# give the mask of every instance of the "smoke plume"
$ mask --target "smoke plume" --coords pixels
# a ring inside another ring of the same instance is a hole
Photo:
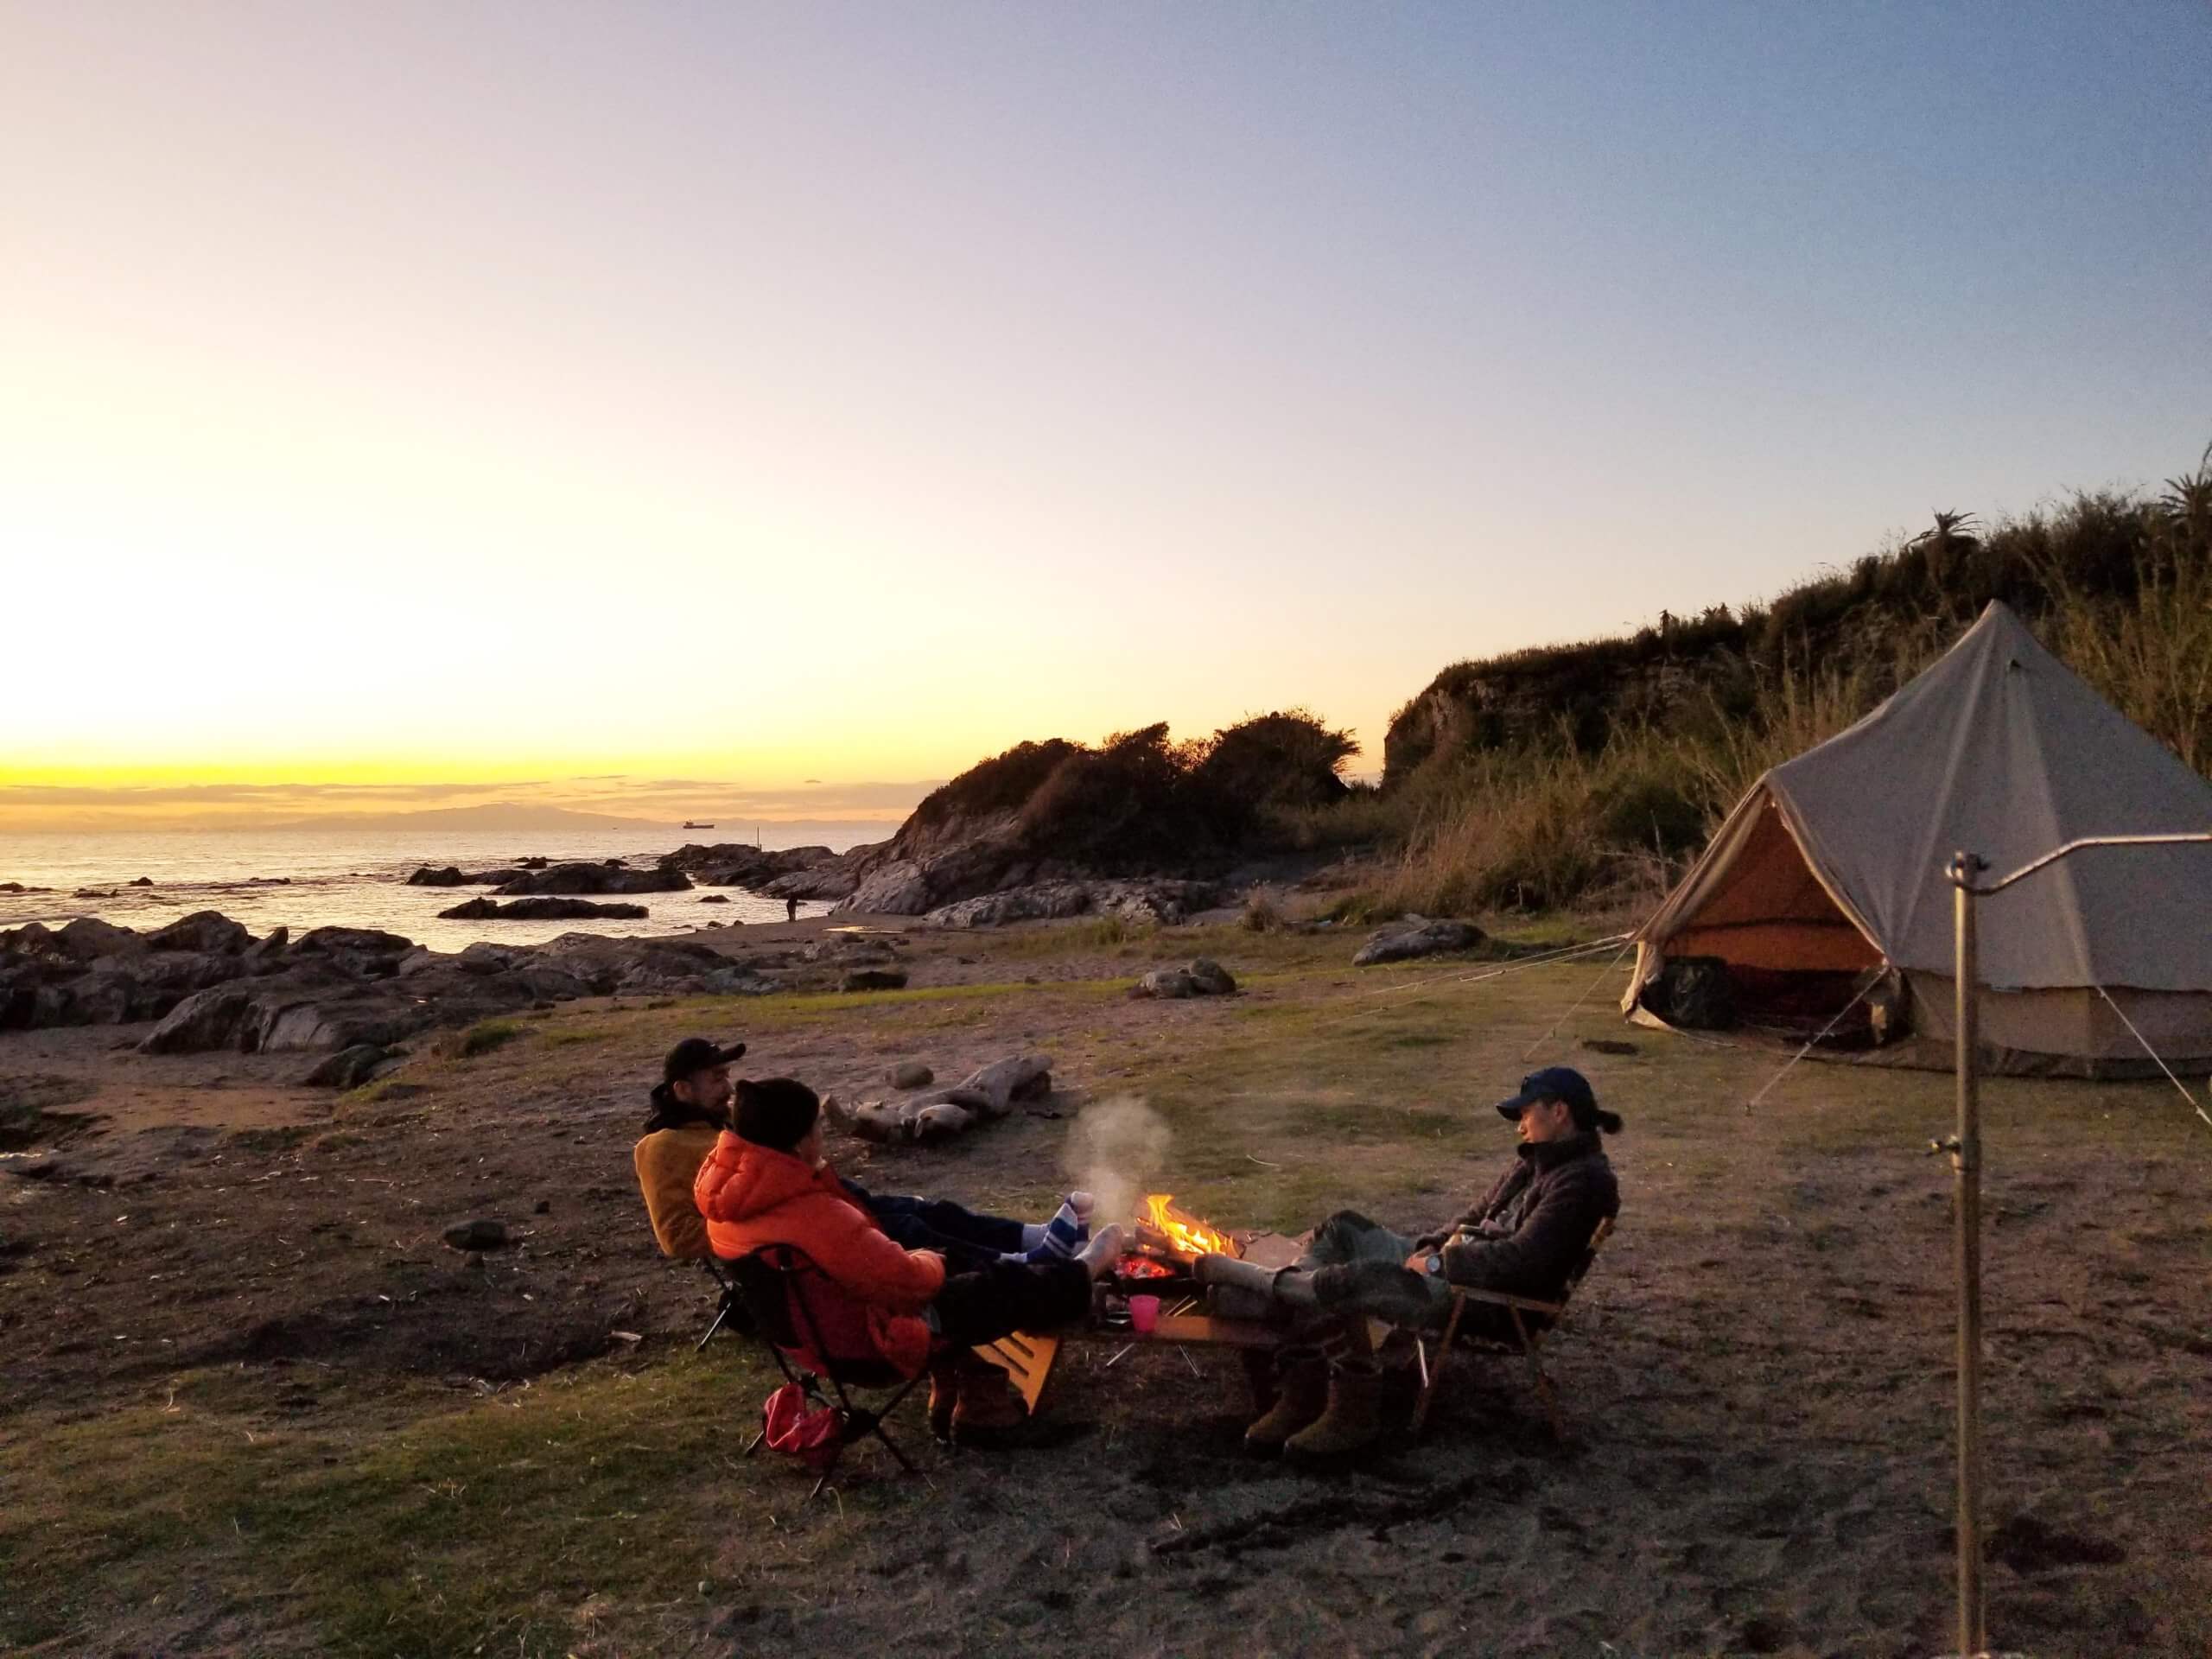
[[[1117,1096],[1084,1106],[1071,1126],[1065,1145],[1064,1160],[1073,1185],[1095,1194],[1098,1222],[1128,1221],[1135,1217],[1143,1195],[1153,1189],[1166,1162],[1172,1132],[1165,1120],[1139,1096]]]

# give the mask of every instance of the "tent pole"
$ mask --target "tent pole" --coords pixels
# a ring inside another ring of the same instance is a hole
[[[1960,1654],[1962,1659],[1975,1659],[1986,1651],[1981,1572],[1981,1431],[1980,1164],[1978,1078],[1978,945],[1974,879],[1988,867],[1981,857],[1962,850],[1955,855],[1949,873],[1955,887],[1956,925],[1955,1006],[1957,1126],[1948,1146],[1955,1174],[1959,1319],[1957,1355],[1957,1582]]]

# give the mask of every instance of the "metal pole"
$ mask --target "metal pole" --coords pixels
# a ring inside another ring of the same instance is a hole
[[[1983,1659],[1986,1653],[1981,1572],[1980,1297],[1980,1135],[1978,1088],[1978,949],[1975,906],[1976,899],[1993,895],[2060,860],[2084,849],[2212,843],[2212,831],[2191,831],[2076,838],[1994,880],[1977,884],[1989,867],[1981,856],[1962,850],[1955,854],[1948,873],[1955,892],[1957,1132],[1933,1146],[1953,1154],[1957,1194],[1957,1261],[1960,1307],[1958,1341],[1958,1611],[1961,1659]]]
[[[1949,1147],[1956,1179],[1959,1318],[1957,1364],[1957,1580],[1960,1653],[1962,1659],[1974,1659],[1986,1651],[1981,1565],[1980,1367],[1981,1363],[1980,1134],[1978,1087],[1978,957],[1974,878],[1987,867],[1980,856],[1961,850],[1955,856],[1950,873],[1955,891],[1956,937],[1955,993],[1957,1127]]]

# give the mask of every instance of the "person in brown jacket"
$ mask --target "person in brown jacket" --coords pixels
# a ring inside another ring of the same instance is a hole
[[[1277,1402],[1246,1431],[1247,1447],[1258,1453],[1334,1459],[1359,1449],[1380,1435],[1381,1376],[1366,1333],[1370,1316],[1410,1326],[1437,1322],[1456,1288],[1487,1289],[1541,1300],[1556,1299],[1580,1262],[1599,1222],[1618,1214],[1619,1187],[1599,1139],[1623,1128],[1619,1115],[1600,1108],[1587,1080],[1570,1067],[1550,1067],[1531,1074],[1497,1110],[1516,1127],[1518,1156],[1481,1199],[1449,1225],[1417,1236],[1401,1235],[1354,1211],[1338,1211],[1319,1225],[1300,1262],[1274,1274],[1211,1256],[1199,1258],[1200,1281],[1261,1288],[1299,1315],[1306,1343],[1284,1347],[1276,1361]],[[1494,1309],[1471,1306],[1460,1329],[1479,1334]]]

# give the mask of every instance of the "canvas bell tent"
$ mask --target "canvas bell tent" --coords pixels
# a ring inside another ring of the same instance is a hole
[[[1624,1009],[1650,1024],[1734,1023],[1810,1035],[1836,1019],[1836,1035],[1866,1047],[1910,1031],[1896,1058],[1948,1064],[1954,1008],[1954,890],[1945,871],[1955,850],[1977,852],[1999,876],[2079,836],[2212,831],[2212,785],[2110,705],[2041,646],[2012,612],[1994,603],[1947,654],[1853,728],[1764,774],[1726,819],[1700,860],[1637,936],[1637,958]],[[2145,1045],[2174,1066],[2212,1063],[2212,844],[2086,849],[1978,904],[1981,1033],[1992,1064],[2014,1071],[2122,1075],[2156,1069]]]

